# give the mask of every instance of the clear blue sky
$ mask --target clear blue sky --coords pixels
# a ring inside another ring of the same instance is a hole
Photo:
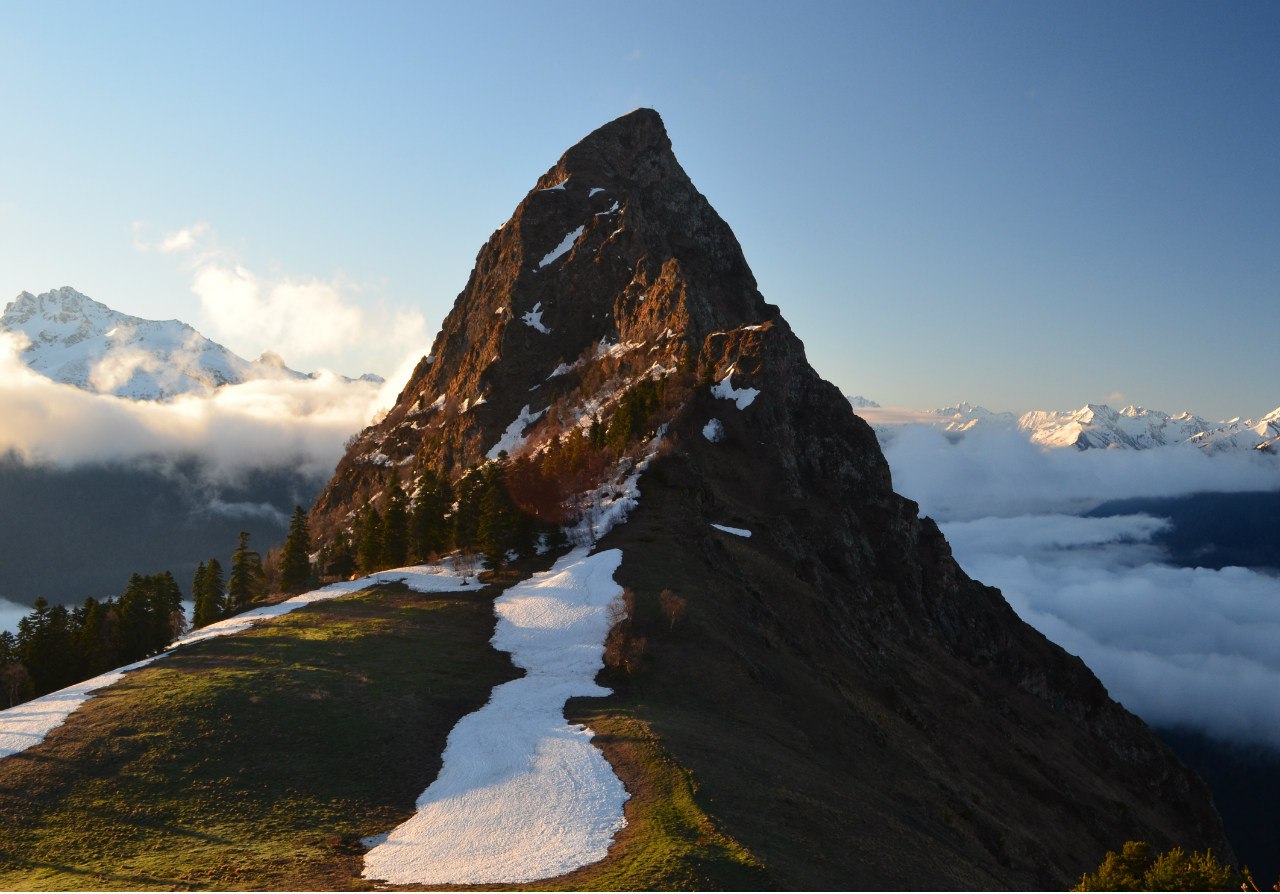
[[[1276,3],[478,3],[22,3],[0,0],[0,121],[0,299],[68,284],[127,313],[188,320],[247,356],[269,346],[211,321],[193,290],[201,255],[138,250],[197,222],[223,268],[248,270],[259,284],[324,283],[340,303],[421,313],[428,342],[469,274],[477,249],[565,148],[602,123],[643,104],[662,113],[681,163],[739,236],[766,298],[782,307],[821,373],[845,390],[899,406],[932,407],[967,398],[995,409],[1066,408],[1104,399],[1213,416],[1258,415],[1280,405],[1275,353],[1280,324],[1280,8]],[[287,357],[295,366],[390,373],[397,359],[368,332],[346,350]]]

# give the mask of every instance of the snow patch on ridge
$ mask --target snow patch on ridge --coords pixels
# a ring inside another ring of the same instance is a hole
[[[568,252],[573,247],[577,240],[583,233],[585,229],[585,225],[583,225],[567,234],[558,246],[542,258],[538,265],[539,269],[546,267]]]
[[[733,400],[740,411],[747,408],[761,392],[759,389],[752,388],[734,389],[731,384],[731,378],[735,368],[731,366],[725,377],[712,388],[711,392],[713,396],[723,399]]]
[[[722,532],[745,538],[751,538],[752,532],[748,530],[734,527],[726,526],[710,522],[710,526]]]
[[[486,459],[495,461],[504,450],[510,457],[526,443],[524,432],[528,426],[539,419],[547,412],[547,407],[535,413],[530,413],[530,405],[526,404],[516,419],[509,425],[495,445],[486,454]]]
[[[717,418],[711,418],[704,426],[702,430],[703,435],[710,443],[718,443],[724,438],[724,431],[723,424]]]
[[[386,835],[367,839],[376,844],[365,856],[363,878],[401,884],[509,884],[552,878],[605,858],[616,833],[626,824],[622,808],[629,795],[600,751],[591,744],[592,730],[565,722],[563,711],[567,698],[610,694],[593,680],[602,666],[603,644],[610,625],[610,606],[622,593],[613,576],[623,556],[617,548],[590,556],[584,545],[563,556],[553,567],[507,590],[494,605],[500,619],[492,643],[528,674],[495,688],[488,704],[461,720],[449,735],[438,777],[418,799],[416,815]]]
[[[552,330],[543,324],[541,318],[541,302],[538,302],[531,311],[529,311],[522,315],[522,320],[529,326],[544,334],[550,334]]]

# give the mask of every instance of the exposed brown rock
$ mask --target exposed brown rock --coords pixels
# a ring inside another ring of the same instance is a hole
[[[384,420],[360,433],[313,511],[312,530],[331,536],[396,475],[407,481],[424,464],[456,475],[481,462],[524,407],[611,413],[609,399],[647,375],[665,376],[685,389],[666,439],[668,451],[641,480],[641,508],[606,541],[625,551],[619,579],[637,593],[637,626],[652,614],[650,677],[637,707],[677,759],[693,770],[712,809],[784,887],[1060,887],[1130,837],[1231,853],[1206,789],[1137,718],[1112,701],[1089,669],[1019,620],[997,591],[967,578],[935,524],[892,490],[890,472],[872,431],[808,364],[800,340],[758,290],[735,237],[681,170],[657,113],[642,108],[606,125],[566,152],[487,243],[433,346]],[[664,632],[656,601],[665,587],[688,598],[688,620]],[[731,388],[760,390],[744,408],[711,392],[727,376]],[[533,446],[556,432],[545,418],[529,430]],[[720,533],[711,522],[750,529],[750,540]],[[724,436],[713,444],[702,431],[714,417]],[[582,227],[562,256],[542,262]]]

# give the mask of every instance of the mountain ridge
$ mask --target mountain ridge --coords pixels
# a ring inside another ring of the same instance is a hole
[[[994,412],[963,401],[954,406],[930,411],[903,411],[897,408],[883,408],[871,402],[852,405],[879,430],[891,433],[899,425],[924,424],[938,427],[957,437],[976,429],[1018,432],[1039,446],[1051,449],[1070,447],[1078,449],[1146,449],[1183,446],[1195,447],[1211,454],[1255,450],[1269,454],[1280,450],[1280,407],[1256,419],[1237,417],[1227,421],[1213,422],[1185,411],[1175,414],[1133,405],[1117,410],[1105,403],[1088,403],[1076,410],[1031,410],[1020,415],[1009,412]]]
[[[1069,884],[1127,837],[1212,847],[1230,853],[1206,790],[1134,716],[1112,701],[1088,668],[1021,622],[996,591],[970,579],[956,564],[937,526],[896,493],[874,432],[833,385],[820,379],[777,307],[761,296],[736,239],[679,165],[658,113],[643,108],[605,125],[565,151],[486,243],[439,334],[386,417],[357,435],[311,513],[312,530],[329,545],[354,536],[360,513],[388,510],[398,489],[412,497],[431,475],[464,483],[487,468],[528,486],[511,499],[546,523],[591,520],[646,458],[638,505],[598,543],[623,552],[616,579],[635,593],[633,633],[649,645],[647,669],[633,685],[625,676],[603,710],[631,713],[650,723],[674,758],[694,774],[733,836],[761,857],[775,882],[787,887],[1042,887]],[[662,621],[662,592],[683,592],[690,607],[682,628]]]
[[[0,318],[0,330],[22,334],[28,342],[19,355],[31,369],[53,380],[92,392],[135,400],[166,401],[185,394],[206,395],[223,386],[263,379],[306,380],[315,376],[290,369],[279,355],[267,350],[257,360],[248,361],[179,320],[148,320],[120,312],[66,286],[37,295],[24,291],[8,304]],[[358,380],[380,383],[382,378],[367,373]]]

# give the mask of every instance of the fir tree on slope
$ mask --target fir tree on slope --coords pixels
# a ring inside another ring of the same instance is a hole
[[[309,556],[311,549],[311,537],[306,516],[301,506],[296,506],[291,522],[289,532],[282,552],[280,568],[281,589],[287,593],[302,593],[313,584],[313,576]]]
[[[227,587],[228,612],[235,613],[242,611],[257,597],[263,594],[264,578],[261,557],[259,553],[250,549],[248,544],[250,536],[248,532],[240,532],[238,546],[232,557],[230,578]]]
[[[379,564],[384,568],[394,568],[403,566],[407,562],[409,543],[409,517],[404,495],[398,479],[394,476],[387,490],[382,529],[382,539]]]
[[[193,585],[192,593],[194,604],[193,628],[202,627],[226,617],[225,584],[221,565],[216,558],[199,565]]]

